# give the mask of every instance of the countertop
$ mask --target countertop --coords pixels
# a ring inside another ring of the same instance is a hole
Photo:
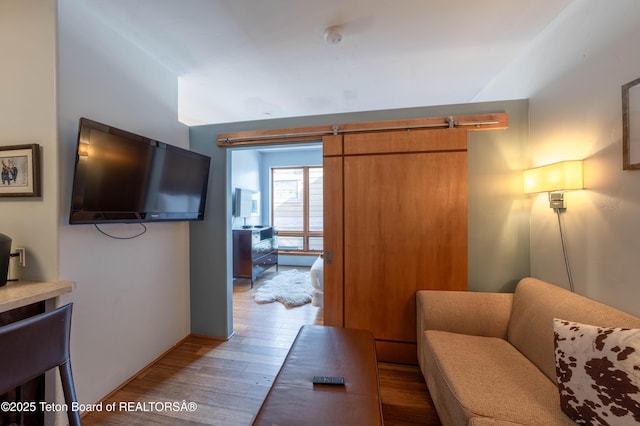
[[[75,286],[75,282],[71,281],[59,281],[55,282],[18,280],[20,281],[10,281],[4,286],[0,288],[0,313],[34,303],[54,298],[60,295],[71,292]]]

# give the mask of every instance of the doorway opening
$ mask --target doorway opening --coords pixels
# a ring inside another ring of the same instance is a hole
[[[322,253],[322,173],[322,142],[264,147],[231,148],[229,191],[232,195],[232,215],[231,219],[233,246],[231,256],[233,260],[233,326],[236,336],[261,336],[283,344],[290,344],[301,325],[309,324],[323,324],[322,298],[313,297],[318,288],[311,286],[311,300],[298,306],[286,305],[280,301],[262,302],[259,293],[273,284],[280,291],[289,292],[281,284],[280,279],[294,281],[305,274],[307,281],[300,284],[307,290],[311,284],[312,268]],[[245,207],[251,204],[251,208],[242,210],[241,192],[245,193]],[[247,247],[241,248],[242,244],[238,242],[244,233]],[[243,273],[241,264],[246,265]]]

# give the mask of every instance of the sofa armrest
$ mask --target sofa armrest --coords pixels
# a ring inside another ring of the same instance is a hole
[[[417,324],[418,340],[425,330],[436,330],[481,336],[496,337],[506,339],[512,304],[513,293],[492,293],[457,291],[419,290],[416,295],[417,307]]]

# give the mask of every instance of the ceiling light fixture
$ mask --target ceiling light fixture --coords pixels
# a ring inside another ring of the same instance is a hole
[[[324,33],[325,42],[328,44],[334,44],[332,45],[338,44],[341,42],[342,38],[341,27],[339,26],[333,26],[327,28]]]

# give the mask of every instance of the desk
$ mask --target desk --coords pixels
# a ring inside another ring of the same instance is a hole
[[[0,288],[0,326],[45,312],[45,302],[72,291],[75,286],[75,282],[69,281],[48,282],[19,280],[21,281],[9,282]],[[0,400],[19,401],[37,401],[44,400],[45,390],[44,376],[40,376],[26,383],[16,390],[0,396]],[[26,425],[40,425],[44,423],[44,414],[40,409],[35,412],[23,412],[21,419],[16,412],[0,412],[0,424],[7,424],[20,423]]]
[[[63,294],[71,292],[75,286],[75,283],[71,281],[45,282],[39,281],[22,281],[9,282],[4,286],[0,288],[0,313],[57,297]]]

